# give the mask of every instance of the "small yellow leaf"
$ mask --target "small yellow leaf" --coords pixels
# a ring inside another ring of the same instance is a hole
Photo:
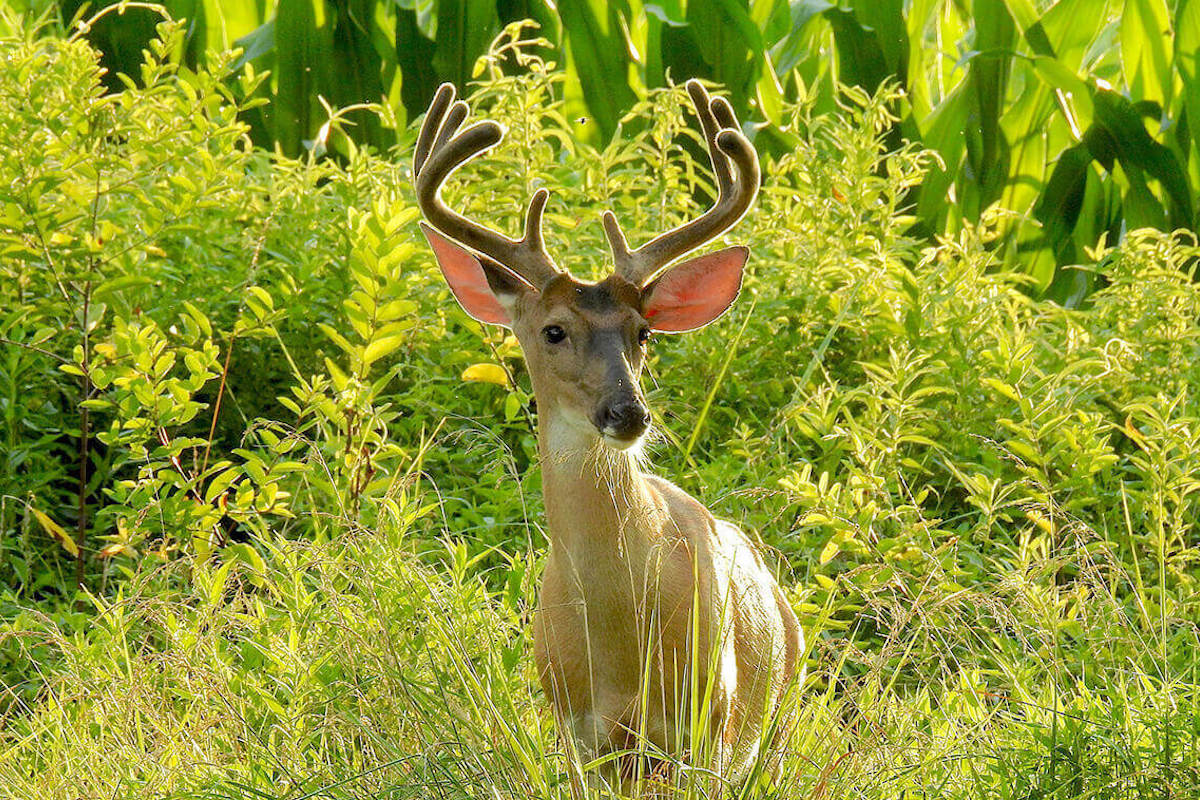
[[[1048,534],[1055,535],[1056,526],[1052,520],[1046,518],[1034,509],[1030,509],[1025,512],[1025,516],[1039,528]]]
[[[1124,423],[1124,431],[1140,448],[1145,449],[1146,445],[1146,439],[1144,435],[1133,423],[1131,416],[1126,416]]]
[[[106,559],[118,555],[136,556],[138,552],[127,544],[120,542],[114,542],[107,545],[100,550],[98,554],[99,558]]]
[[[508,334],[497,348],[497,352],[500,357],[509,357],[517,355],[521,352],[520,345],[515,336]]]
[[[405,337],[401,335],[394,335],[374,339],[371,343],[367,345],[363,353],[362,358],[365,364],[370,364],[379,359],[393,352],[405,341]]]
[[[981,383],[1003,395],[1014,402],[1020,403],[1020,396],[1015,387],[1008,384],[995,378],[986,377],[981,379]]]
[[[836,536],[826,544],[821,553],[819,559],[820,564],[824,565],[834,558],[840,550],[840,544]]]
[[[73,557],[78,557],[79,550],[75,542],[65,530],[40,510],[31,507],[30,510],[43,528],[52,538],[56,539],[63,548]]]
[[[485,382],[507,387],[509,383],[507,373],[500,365],[492,363],[476,363],[464,370],[461,376],[463,381],[472,382]]]

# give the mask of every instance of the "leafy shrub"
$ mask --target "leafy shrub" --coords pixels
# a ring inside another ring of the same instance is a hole
[[[629,133],[629,109],[675,78],[702,77],[724,86],[740,118],[752,122],[760,149],[782,154],[803,143],[786,122],[788,102],[812,103],[827,113],[836,108],[843,84],[872,93],[890,82],[905,89],[893,97],[888,146],[916,140],[939,157],[909,194],[914,225],[926,236],[959,231],[961,222],[995,212],[1004,235],[994,242],[1008,270],[1030,274],[1037,288],[1060,301],[1076,301],[1105,281],[1093,271],[1074,269],[1101,236],[1113,243],[1138,227],[1197,229],[1196,193],[1200,162],[1200,11],[1189,2],[1081,0],[970,0],[912,3],[861,0],[791,3],[780,0],[690,0],[686,3],[500,2],[493,0],[360,1],[335,3],[318,0],[167,2],[164,7],[132,7],[105,0],[116,12],[98,14],[86,33],[103,53],[112,87],[118,70],[134,74],[160,13],[190,17],[180,48],[188,66],[215,66],[213,56],[236,42],[254,69],[227,75],[238,96],[270,99],[245,115],[256,141],[293,155],[326,147],[326,102],[346,109],[355,140],[383,149],[394,144],[405,122],[420,116],[441,80],[463,89],[483,72],[496,41],[523,38],[560,66],[572,135],[598,146]],[[81,9],[79,0],[27,4],[69,22]],[[537,41],[522,27],[527,16],[540,27]],[[378,102],[388,109],[382,117],[372,112]]]

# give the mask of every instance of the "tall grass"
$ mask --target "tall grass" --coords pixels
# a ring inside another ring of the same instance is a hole
[[[364,533],[342,522],[336,542],[259,541],[262,561],[180,562],[139,576],[113,598],[95,598],[89,633],[71,636],[46,616],[28,611],[14,637],[24,652],[50,648],[58,658],[37,657],[45,687],[34,705],[8,708],[0,775],[2,796],[162,798],[567,797],[566,756],[530,669],[526,585],[519,593],[490,589],[484,576],[421,564],[402,525]],[[791,797],[1132,798],[1189,797],[1199,788],[1200,709],[1193,676],[1161,658],[1158,626],[1131,617],[1118,597],[1135,579],[1076,541],[1053,559],[1036,558],[999,576],[990,591],[898,584],[869,598],[860,626],[833,637],[812,614],[807,630],[817,643],[777,785],[750,784],[741,797]],[[678,797],[707,797],[707,781],[691,781]],[[1071,567],[1079,576],[1058,586],[1044,579]],[[536,575],[538,552],[515,554]],[[879,641],[869,647],[861,627],[874,626]],[[1171,646],[1196,648],[1194,631]]]

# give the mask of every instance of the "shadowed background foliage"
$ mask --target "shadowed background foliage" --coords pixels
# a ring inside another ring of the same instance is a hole
[[[538,0],[180,0],[163,4],[171,16],[188,19],[184,62],[195,67],[213,53],[236,45],[245,51],[228,80],[234,89],[248,85],[236,70],[246,61],[272,77],[256,87],[270,102],[246,113],[256,142],[295,155],[318,140],[330,105],[383,104],[390,112],[384,119],[365,110],[349,114],[354,140],[384,149],[395,144],[407,123],[423,112],[439,82],[451,81],[462,91],[481,73],[483,57],[507,25],[528,19],[539,25],[540,55],[558,63],[566,77],[561,89],[573,136],[601,145],[617,133],[622,117],[651,89],[699,76],[725,87],[741,119],[747,120],[760,148],[779,154],[796,144],[780,127],[782,102],[811,98],[821,111],[834,108],[841,83],[872,93],[887,82],[900,88],[887,141],[919,141],[942,161],[910,196],[915,230],[924,236],[951,231],[989,211],[1000,218],[1005,265],[1030,274],[1033,288],[1062,302],[1077,303],[1096,283],[1092,273],[1067,268],[1089,261],[1087,250],[1103,235],[1111,242],[1135,227],[1196,230],[1200,161],[1200,3],[1195,0],[913,0],[670,0],[663,2],[576,0],[555,4]],[[161,13],[133,8],[99,21],[87,38],[103,52],[109,87],[119,87],[118,72],[133,76]],[[49,6],[62,24],[105,5],[68,0]]]

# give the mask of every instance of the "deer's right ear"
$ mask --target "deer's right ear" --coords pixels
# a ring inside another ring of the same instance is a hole
[[[455,297],[466,312],[477,321],[511,327],[515,306],[522,293],[537,291],[510,270],[490,259],[482,260],[466,249],[442,235],[422,222],[421,227],[434,252],[440,268]]]

